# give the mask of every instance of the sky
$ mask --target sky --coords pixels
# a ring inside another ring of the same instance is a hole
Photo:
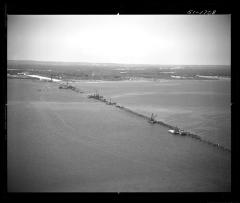
[[[50,61],[80,62],[103,63],[151,64],[174,65],[231,65],[231,15],[7,15],[7,54],[8,60],[27,60]]]

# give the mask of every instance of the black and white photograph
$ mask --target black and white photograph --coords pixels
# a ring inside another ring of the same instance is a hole
[[[7,192],[75,192],[79,193],[104,192],[231,192],[231,46],[231,14],[218,14],[213,11],[205,16],[190,10],[187,14],[126,15],[119,13],[108,15],[62,15],[58,14],[50,15],[7,15],[7,169]]]

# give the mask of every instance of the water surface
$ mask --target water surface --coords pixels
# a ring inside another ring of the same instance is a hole
[[[77,83],[77,86],[90,92],[97,92],[109,99],[134,110],[149,116],[153,113],[157,114],[157,119],[173,125],[175,125],[186,130],[199,135],[203,138],[220,144],[230,149],[231,145],[231,84],[230,80],[223,79],[225,80],[171,80],[147,81],[132,81],[106,82],[102,81],[93,83],[89,82],[81,82]]]

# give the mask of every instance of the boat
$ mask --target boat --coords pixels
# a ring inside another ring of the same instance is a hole
[[[173,134],[182,135],[182,136],[187,135],[187,132],[184,131],[179,129],[172,129],[168,130],[168,132]]]
[[[188,133],[182,130],[179,130],[179,134],[182,135],[187,135]]]
[[[169,129],[171,130],[168,130],[168,132],[174,134],[178,134],[178,131],[173,129]]]

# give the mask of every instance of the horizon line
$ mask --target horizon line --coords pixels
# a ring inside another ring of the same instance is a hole
[[[150,65],[154,66],[158,65],[163,66],[163,65],[168,66],[231,66],[231,64],[160,64],[154,63],[156,64],[144,63],[127,63],[109,62],[96,62],[78,61],[53,61],[41,60],[37,60],[19,59],[7,59],[7,61],[16,61],[25,62],[23,61],[30,62],[34,62],[57,63],[80,63],[97,64],[108,64],[125,65]]]

